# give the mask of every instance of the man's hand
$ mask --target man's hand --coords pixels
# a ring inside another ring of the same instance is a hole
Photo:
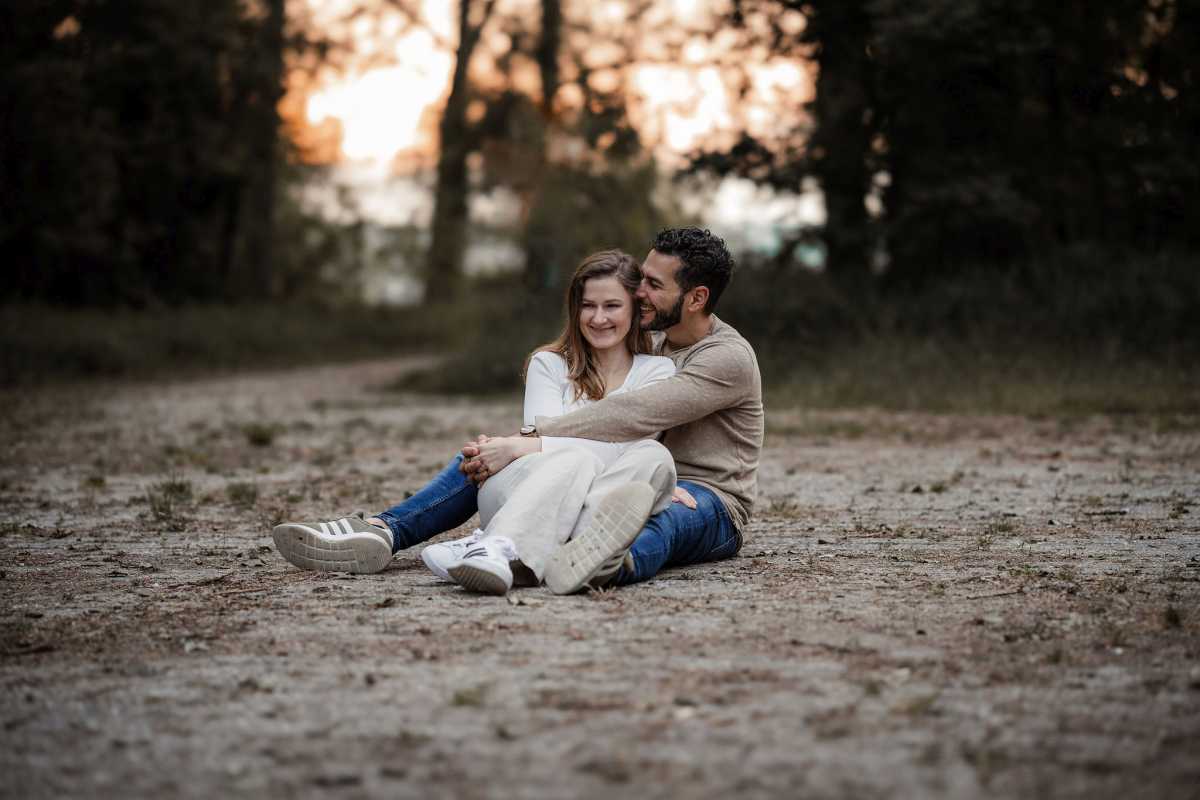
[[[681,487],[676,486],[673,492],[672,503],[680,503],[693,510],[697,509],[697,503],[693,496],[686,490]]]

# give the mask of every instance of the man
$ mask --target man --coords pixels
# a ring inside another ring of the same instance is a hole
[[[685,227],[659,232],[643,265],[643,279],[636,296],[641,303],[640,326],[653,332],[654,351],[675,361],[676,375],[651,387],[605,398],[560,418],[540,418],[521,434],[542,438],[547,450],[557,436],[629,442],[665,430],[663,442],[675,459],[679,487],[690,495],[689,502],[674,504],[654,517],[631,520],[617,508],[596,514],[596,522],[559,549],[546,568],[546,584],[560,595],[591,586],[627,584],[647,580],[664,568],[727,558],[738,552],[757,492],[757,471],[764,429],[760,374],[753,349],[737,331],[717,318],[713,312],[732,275],[733,261],[723,241],[707,231]],[[469,445],[438,476],[408,500],[370,520],[352,518],[320,523],[292,523],[275,529],[275,544],[290,562],[304,568],[372,572],[384,569],[395,552],[462,524],[477,510],[476,483],[488,479],[477,447]]]

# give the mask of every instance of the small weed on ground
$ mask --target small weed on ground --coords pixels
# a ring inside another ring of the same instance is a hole
[[[277,426],[270,424],[254,422],[243,425],[241,429],[243,435],[247,443],[254,447],[268,447],[273,443],[276,436],[279,431]]]
[[[229,484],[226,488],[226,494],[230,503],[239,508],[245,510],[253,507],[257,502],[259,494],[257,486],[251,483],[245,482],[236,482]]]
[[[270,529],[288,520],[291,516],[292,503],[285,497],[277,497],[259,505],[259,517],[262,528]]]
[[[90,490],[98,490],[103,488],[107,485],[107,480],[105,476],[101,474],[95,474],[85,477],[81,483],[81,487]]]
[[[804,515],[803,509],[799,503],[789,497],[771,497],[765,511],[767,516],[776,517],[781,517],[787,519],[797,519]]]
[[[485,703],[487,692],[489,687],[485,685],[460,689],[455,691],[451,699],[450,704],[457,707],[482,707]]]
[[[147,491],[147,500],[151,514],[156,521],[167,524],[180,523],[185,519],[183,506],[190,503],[194,495],[194,490],[191,481],[173,475],[153,485]]]

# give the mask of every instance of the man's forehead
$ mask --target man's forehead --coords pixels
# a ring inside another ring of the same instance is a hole
[[[673,279],[682,262],[678,256],[664,254],[652,249],[647,256],[642,267],[644,273],[660,280]]]

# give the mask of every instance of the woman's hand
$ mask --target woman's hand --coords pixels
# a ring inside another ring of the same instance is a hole
[[[540,451],[540,439],[533,437],[509,436],[511,437],[495,437],[476,444],[477,455],[472,459],[478,466],[474,471],[476,484],[481,486],[490,476],[499,472],[516,459],[529,454]]]
[[[676,486],[673,492],[672,503],[680,503],[693,510],[697,509],[697,503],[693,496],[686,490],[681,487]]]
[[[467,478],[480,487],[486,478],[482,463],[478,459],[480,445],[488,441],[490,437],[481,433],[476,439],[466,442],[461,451],[464,458],[459,465],[459,470],[465,474]]]

